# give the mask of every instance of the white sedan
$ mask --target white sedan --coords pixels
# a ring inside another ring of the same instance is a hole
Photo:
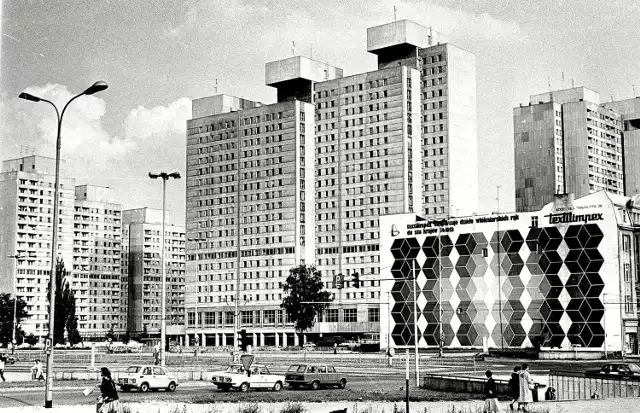
[[[246,392],[251,388],[258,389],[270,389],[274,391],[280,391],[285,381],[284,375],[280,375],[272,374],[266,366],[262,365],[252,365],[248,371],[240,364],[232,364],[224,371],[214,372],[212,378],[212,382],[216,387],[222,391],[227,391],[234,389]]]
[[[134,365],[127,368],[123,373],[119,374],[117,385],[121,387],[122,391],[127,392],[133,389],[137,389],[142,392],[146,392],[152,390],[164,389],[169,392],[174,392],[178,384],[178,380],[176,376],[168,373],[163,367],[157,366]]]

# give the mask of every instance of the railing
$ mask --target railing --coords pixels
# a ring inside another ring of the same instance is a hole
[[[640,378],[627,378],[611,376],[591,376],[581,373],[562,371],[550,371],[549,376],[549,386],[556,389],[557,400],[572,400],[596,398],[640,397]]]

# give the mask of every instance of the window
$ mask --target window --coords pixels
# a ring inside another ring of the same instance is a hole
[[[330,309],[326,310],[325,318],[325,322],[338,322],[338,309]]]
[[[626,313],[630,313],[633,312],[633,305],[631,299],[631,295],[625,295],[625,311]]]
[[[349,309],[344,309],[344,322],[357,322],[357,309],[353,308]]]
[[[378,308],[369,308],[368,311],[368,321],[371,322],[379,322],[380,320],[380,309]]]
[[[625,234],[625,235],[622,236],[622,245],[623,251],[628,252],[630,251],[630,236]]]
[[[630,265],[629,263],[625,263],[624,266],[624,280],[625,282],[629,282],[630,280]]]

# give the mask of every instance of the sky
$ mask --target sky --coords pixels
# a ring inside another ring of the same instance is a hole
[[[60,106],[96,81],[105,80],[109,86],[108,90],[73,101],[64,116],[62,139],[63,176],[76,177],[76,186],[86,183],[114,188],[115,199],[126,209],[141,207],[162,208],[161,181],[148,179],[147,172],[178,171],[185,177],[186,120],[191,118],[191,99],[223,93],[268,103],[276,102],[276,90],[264,85],[264,63],[300,54],[343,68],[345,76],[376,69],[376,57],[366,51],[366,28],[391,22],[394,18],[411,20],[445,34],[449,42],[476,55],[480,203],[478,213],[489,213],[499,207],[501,212],[514,211],[513,130],[512,108],[527,102],[530,95],[572,86],[586,86],[600,93],[601,101],[629,99],[640,89],[640,33],[637,29],[640,2],[629,0],[606,2],[598,0],[538,0],[531,2],[496,0],[352,0],[348,1],[168,0],[16,0],[2,2],[0,61],[0,161],[32,154],[55,157],[56,114],[50,105],[25,101],[16,97],[23,91],[51,100]],[[167,182],[167,206],[170,222],[184,225],[185,179]]]

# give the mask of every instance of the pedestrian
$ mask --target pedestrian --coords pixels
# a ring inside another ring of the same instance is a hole
[[[484,388],[485,404],[483,412],[486,413],[495,413],[499,412],[500,408],[498,404],[497,397],[497,391],[496,384],[492,376],[491,370],[487,370],[485,374],[487,378]]]
[[[5,354],[0,354],[0,376],[4,382],[5,381],[6,381],[4,374],[5,364],[7,359]]]
[[[508,393],[511,400],[509,404],[511,412],[513,411],[515,406],[518,401],[519,395],[519,386],[520,388],[519,379],[519,373],[522,367],[518,366],[515,366],[511,375],[511,377],[508,383]]]
[[[119,399],[116,388],[116,385],[113,379],[112,379],[110,370],[106,367],[101,367],[101,375],[102,379],[100,384],[96,386],[100,388],[101,394],[97,399],[96,410],[97,413],[100,413],[102,408],[110,403],[112,403]]]
[[[33,365],[30,369],[32,373],[32,379],[35,380],[45,380],[42,365],[40,361],[41,360],[35,360]]]
[[[528,403],[533,403],[533,396],[532,392],[535,384],[529,372],[527,363],[524,363],[520,372],[519,373],[519,390],[518,405],[518,409],[522,409],[523,411],[527,411]]]

